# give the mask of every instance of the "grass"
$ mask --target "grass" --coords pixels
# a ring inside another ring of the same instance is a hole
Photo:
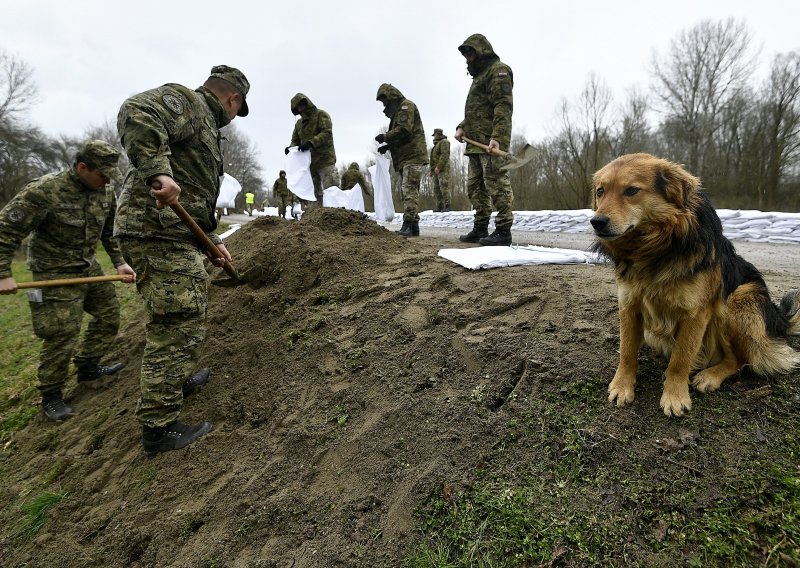
[[[22,506],[23,517],[18,524],[14,532],[15,537],[20,540],[25,541],[29,540],[35,536],[46,522],[47,514],[50,509],[68,496],[68,492],[55,492],[47,491],[39,494]]]
[[[39,411],[38,403],[37,372],[41,342],[33,334],[30,312],[26,295],[22,291],[14,295],[0,297],[0,328],[3,332],[0,336],[0,350],[4,355],[0,360],[0,444],[4,444],[14,432],[21,430]],[[127,317],[132,311],[128,304],[136,297],[135,286],[120,283],[115,284],[121,307],[123,325],[128,321]],[[16,258],[12,263],[12,272],[18,282],[27,282],[32,280],[31,274],[25,267],[23,258]],[[115,273],[112,263],[104,250],[100,246],[97,257],[106,275]],[[88,322],[89,316],[85,316],[84,325]]]
[[[705,416],[698,408],[676,425],[655,413],[633,418],[628,410],[611,417],[604,400],[596,395],[598,380],[586,376],[542,391],[528,409],[509,420],[467,487],[437,485],[416,514],[420,539],[403,560],[406,568],[435,568],[561,565],[574,566],[800,566],[800,436],[790,425],[800,418],[795,402],[800,391],[795,375],[773,382],[774,394],[757,406],[730,391],[717,393],[702,402],[707,405]],[[675,437],[682,432],[694,434],[672,442],[679,445],[668,450],[653,443],[664,434]]]

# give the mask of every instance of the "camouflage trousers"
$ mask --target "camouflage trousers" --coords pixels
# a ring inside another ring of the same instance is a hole
[[[513,195],[508,172],[500,170],[501,160],[484,153],[485,154],[468,154],[467,192],[471,203],[476,211],[474,219],[475,227],[487,228],[489,224],[493,207],[498,211],[495,220],[495,227],[499,229],[510,229],[513,223]]]
[[[449,208],[451,204],[450,187],[450,170],[448,169],[437,174],[432,174],[432,186],[438,210],[439,209]]]
[[[408,164],[402,167],[401,178],[401,192],[404,203],[404,210],[403,221],[418,221],[419,217],[418,213],[419,191],[421,179],[426,166],[421,164]]]
[[[286,208],[290,201],[288,195],[278,195],[276,196],[278,211],[278,216],[285,219],[286,213]]]
[[[83,285],[41,288],[28,290],[29,305],[31,310],[33,330],[36,336],[43,341],[40,353],[40,361],[38,371],[38,388],[43,395],[60,393],[69,375],[69,363],[78,343],[84,311],[92,316],[73,362],[77,368],[96,365],[112,346],[120,325],[120,309],[113,282],[100,282]],[[34,280],[103,275],[102,269],[95,263],[87,272],[78,274],[50,273],[33,273]]]
[[[137,419],[146,427],[159,427],[168,425],[178,420],[183,400],[182,386],[185,380],[194,373],[206,332],[207,300],[207,273],[204,267],[204,256],[192,244],[167,241],[120,239],[120,246],[125,260],[137,273],[137,288],[149,318],[146,328],[145,344],[141,367],[140,397],[136,410]]]
[[[318,169],[312,167],[310,170],[314,187],[314,191],[317,202],[321,207],[323,201],[323,190],[334,186],[338,187],[340,184],[340,177],[339,172],[334,163],[333,165],[322,167]]]

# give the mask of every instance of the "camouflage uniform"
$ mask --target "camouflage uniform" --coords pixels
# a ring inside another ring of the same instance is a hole
[[[223,166],[219,129],[232,121],[215,94],[203,86],[193,90],[178,84],[167,84],[130,97],[123,104],[118,115],[117,128],[131,164],[126,176],[119,202],[114,234],[119,238],[123,254],[138,275],[137,288],[149,316],[141,370],[141,395],[136,411],[137,417],[144,426],[154,428],[166,426],[177,420],[182,404],[182,384],[193,373],[206,332],[207,298],[207,274],[203,262],[204,258],[190,230],[169,207],[158,209],[150,191],[150,180],[159,175],[169,175],[181,188],[180,203],[215,243],[222,242],[213,232],[217,224],[213,211],[219,192]],[[245,96],[250,85],[239,72],[243,82],[238,88]],[[212,69],[212,75],[229,72],[231,68],[219,66]],[[248,112],[246,102],[238,114],[243,117]]]
[[[299,147],[302,143],[308,143],[310,147],[311,157],[310,171],[314,185],[315,197],[321,206],[323,198],[323,190],[329,187],[338,186],[340,182],[338,170],[335,165],[336,159],[332,131],[332,121],[329,113],[317,108],[303,93],[297,93],[291,100],[291,107],[293,114],[297,114],[298,105],[305,104],[306,108],[300,114],[300,118],[295,124],[290,145]]]
[[[404,221],[419,222],[418,208],[419,188],[424,168],[428,163],[428,154],[424,131],[419,112],[415,104],[409,100],[393,85],[384,83],[379,88],[376,99],[386,98],[384,113],[390,120],[389,128],[384,135],[384,140],[391,154],[394,170],[401,173],[401,190],[404,201]]]
[[[275,181],[273,185],[273,194],[278,202],[279,217],[285,218],[286,208],[288,202],[289,204],[289,196],[288,183],[285,176],[285,172],[281,171],[281,175]]]
[[[473,34],[458,48],[463,52],[464,47],[474,49],[477,57],[474,63],[469,65],[468,69],[473,78],[465,106],[465,118],[458,127],[463,129],[467,137],[487,145],[492,138],[499,143],[501,150],[508,152],[510,147],[513,105],[513,74],[511,69],[500,61],[486,38],[479,34]],[[499,169],[502,164],[501,158],[491,156],[481,149],[468,144],[465,152],[468,158],[467,194],[475,210],[474,227],[487,228],[490,220],[493,206],[497,211],[495,222],[496,229],[510,230],[513,223],[513,196],[508,172]]]
[[[45,176],[29,183],[0,211],[0,278],[11,277],[11,260],[21,241],[31,233],[27,265],[36,281],[77,277],[100,276],[103,272],[96,259],[97,244],[101,241],[115,267],[124,264],[123,256],[112,234],[116,204],[114,192],[109,185],[96,190],[84,184],[74,168]],[[61,390],[69,374],[69,363],[78,342],[84,311],[92,316],[73,362],[79,369],[96,367],[102,357],[110,350],[118,330],[120,320],[119,303],[112,282],[100,282],[90,284],[43,288],[28,291],[34,334],[43,341],[38,372],[38,387],[44,397],[61,396]],[[84,146],[95,145],[117,164],[118,151],[105,142],[93,141]]]
[[[352,162],[341,178],[341,184],[340,188],[343,190],[348,190],[353,188],[357,184],[362,188],[363,193],[369,196],[371,193],[367,182],[359,167],[358,163]]]
[[[442,211],[450,208],[451,203],[450,188],[450,173],[451,169],[450,158],[450,142],[443,133],[441,129],[435,129],[433,146],[430,156],[430,163],[431,175],[433,183],[433,190],[437,203],[437,210]],[[435,172],[438,167],[438,173]]]

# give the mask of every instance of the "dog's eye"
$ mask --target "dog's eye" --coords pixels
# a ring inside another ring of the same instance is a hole
[[[596,197],[601,197],[604,193],[604,188],[602,187],[600,187],[596,189]]]
[[[629,186],[631,187],[626,188],[623,193],[624,195],[629,197],[634,195],[638,193],[641,189],[633,186]]]

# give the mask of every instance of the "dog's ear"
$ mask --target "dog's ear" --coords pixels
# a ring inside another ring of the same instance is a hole
[[[664,160],[660,160],[656,167],[656,172],[654,184],[656,190],[664,196],[667,201],[683,209],[687,207],[691,196],[699,189],[700,184],[700,180],[691,174],[678,164]]]

